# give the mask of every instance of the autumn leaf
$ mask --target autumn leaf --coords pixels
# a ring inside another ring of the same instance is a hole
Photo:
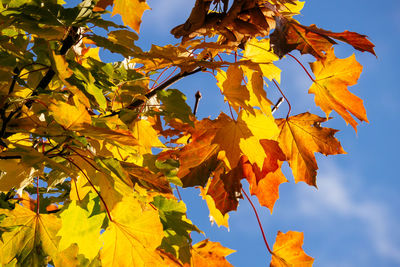
[[[49,108],[54,118],[54,120],[64,127],[66,129],[75,130],[79,130],[83,128],[87,124],[91,125],[91,117],[83,104],[78,101],[73,105],[60,101],[55,101]]]
[[[178,202],[174,199],[168,199],[160,196],[156,196],[152,203],[158,210],[160,215],[160,219],[163,225],[165,236],[160,247],[162,249],[166,252],[170,253],[180,260],[184,263],[190,263],[191,253],[191,240],[190,234],[192,231],[201,232],[186,216],[186,205],[182,201]]]
[[[139,201],[132,197],[126,196],[122,201],[117,204],[111,212],[112,220],[102,236],[102,240],[105,242],[100,254],[101,261],[104,266],[162,266],[162,262],[160,256],[155,252],[156,248],[160,245],[163,238],[163,227],[160,221],[158,213],[148,205],[143,208]]]
[[[133,135],[137,140],[139,144],[140,148],[139,153],[143,154],[150,153],[152,148],[155,147],[161,148],[165,146],[163,144],[158,138],[158,137],[157,133],[152,126],[149,121],[145,120],[139,120],[135,122],[134,122],[132,126],[132,133]]]
[[[299,266],[303,267],[312,266],[314,259],[305,253],[302,248],[303,242],[303,233],[299,232],[289,231],[286,234],[279,231],[278,232],[275,242],[273,246],[273,252],[270,267],[285,267],[292,266],[294,267]]]
[[[224,247],[218,242],[212,242],[207,239],[197,243],[197,244],[193,245],[192,250],[192,265],[190,266],[197,267],[229,267],[233,266],[224,258],[235,251],[228,248]]]
[[[62,211],[60,215],[62,223],[62,225],[57,235],[61,237],[59,245],[59,250],[63,250],[67,248],[72,244],[76,243],[79,248],[79,254],[83,254],[87,259],[92,260],[99,252],[102,245],[100,241],[100,233],[102,224],[107,214],[103,213],[92,215],[95,204],[92,198],[86,207],[81,207],[77,201],[72,201],[67,208]]]
[[[19,205],[15,205],[15,210],[1,210],[1,214],[8,216],[0,222],[0,227],[13,227],[12,231],[2,233],[2,242],[0,242],[0,258],[2,264],[6,264],[15,258],[16,258],[21,266],[35,266],[48,264],[49,259],[46,257],[56,258],[58,253],[58,238],[56,235],[61,226],[60,219],[54,215],[48,214],[37,214],[29,209],[23,207]]]
[[[243,170],[243,175],[248,180],[250,188],[250,192],[252,195],[256,195],[261,205],[267,207],[272,213],[274,204],[279,197],[279,185],[287,181],[281,170],[281,164],[286,158],[286,157],[276,141],[266,140],[260,140],[263,146],[267,155],[264,161],[263,167],[261,169],[255,164],[250,163],[244,155],[241,159],[241,162]]]
[[[240,182],[243,176],[242,166],[239,164],[233,169],[225,173],[225,168],[221,167],[217,170],[215,172],[210,184],[207,187],[207,195],[209,195],[213,198],[216,208],[224,215],[230,211],[236,210],[238,205],[238,199],[241,198],[241,190],[242,186],[241,182]]]
[[[289,117],[288,119],[279,119],[276,121],[280,131],[278,141],[283,152],[285,154],[293,173],[296,182],[303,181],[310,185],[316,186],[316,172],[318,168],[314,154],[316,151],[325,155],[343,154],[345,153],[340,143],[334,136],[337,130],[329,128],[321,127],[319,124],[328,120],[308,112]]]
[[[318,28],[314,25],[306,26],[300,24],[294,20],[280,19],[277,28],[271,35],[271,43],[273,44],[274,52],[280,57],[282,57],[288,53],[295,49],[299,50],[303,54],[311,54],[318,59],[326,58],[324,52],[328,52],[336,42],[332,38],[348,43],[358,50],[363,51],[367,51],[375,55],[373,48],[375,46],[363,35],[353,32],[346,31],[341,33],[336,33]]]
[[[352,115],[361,121],[368,121],[365,108],[361,99],[348,91],[348,87],[356,84],[362,70],[362,65],[357,62],[354,55],[345,59],[336,58],[333,49],[327,52],[325,60],[312,63],[310,65],[315,76],[315,81],[309,89],[309,93],[315,94],[315,102],[328,116],[333,109],[348,123],[357,131],[356,127],[358,123],[353,119]]]
[[[10,159],[6,160],[0,160],[0,168],[1,172],[0,177],[0,191],[7,192],[13,188],[22,189],[29,184],[30,184],[36,172],[35,169],[30,167],[29,165],[18,159]]]
[[[251,62],[259,64],[259,66],[264,76],[270,80],[274,79],[280,82],[280,76],[281,70],[272,63],[279,59],[272,51],[269,39],[264,39],[260,40],[252,39],[246,43],[245,49],[243,53],[243,60],[250,60]]]
[[[226,99],[235,111],[239,114],[239,108],[241,107],[245,109],[250,112],[254,112],[251,106],[248,106],[247,102],[250,100],[250,95],[248,90],[246,86],[242,85],[243,75],[243,71],[239,67],[235,65],[230,65],[226,73],[222,70],[218,70],[216,77],[218,82],[217,84],[219,88],[220,88]]]
[[[242,110],[239,114],[237,121],[231,119],[222,112],[218,118],[218,122],[220,123],[220,128],[217,132],[213,142],[219,145],[221,150],[225,152],[227,160],[226,163],[229,168],[233,169],[238,164],[241,154],[246,155],[251,163],[255,163],[259,166],[262,166],[266,155],[260,141],[262,139],[266,139],[275,140],[278,134],[278,130],[272,116],[267,116],[258,110],[254,110],[256,115],[252,115]]]
[[[148,5],[145,0],[114,0],[114,5],[112,13],[112,17],[113,16],[117,14],[120,14],[124,23],[125,24],[129,26],[133,29],[139,34],[141,19],[144,11],[150,9]]]
[[[205,188],[200,187],[200,195],[206,202],[209,210],[209,214],[210,220],[213,224],[214,222],[219,226],[224,226],[229,229],[229,224],[228,219],[229,221],[229,215],[228,213],[222,214],[222,213],[218,208],[217,210],[216,204],[212,196],[208,195],[207,192],[209,187],[211,183],[211,179],[210,179],[205,187]]]

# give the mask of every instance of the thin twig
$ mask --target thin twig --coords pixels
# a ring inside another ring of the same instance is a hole
[[[199,92],[201,91],[197,91],[195,95],[195,104],[193,110],[193,115],[196,115],[198,107],[199,102],[202,97],[201,93]]]
[[[288,112],[286,118],[287,120],[289,116],[291,111],[291,105],[289,100],[288,100],[283,92],[276,81],[275,80],[275,79],[272,80],[273,82],[276,86],[280,92],[281,94],[284,98],[288,104]]]
[[[205,70],[201,67],[200,67],[188,72],[182,72],[174,76],[149,92],[145,94],[145,98],[149,99],[154,96],[159,92],[165,89],[166,89],[173,84],[183,78],[196,73]],[[125,108],[132,109],[134,109],[140,106],[145,103],[145,101],[141,99],[137,99]],[[120,110],[118,111],[114,111],[110,114],[105,116],[106,117],[117,115],[122,111]]]
[[[281,96],[271,110],[272,115],[279,107],[283,102],[284,100],[283,96],[282,98]]]

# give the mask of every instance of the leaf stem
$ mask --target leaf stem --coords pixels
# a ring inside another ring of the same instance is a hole
[[[98,190],[95,187],[89,178],[77,164],[73,162],[73,160],[67,157],[64,159],[66,159],[77,168],[80,170],[80,171],[85,177],[89,183],[90,185],[99,197],[103,204],[106,210],[108,217],[111,222],[113,222],[113,220],[111,216],[110,212],[107,205],[105,201]]]
[[[316,81],[314,79],[302,63],[294,56],[289,53],[290,54],[286,54],[288,55],[294,59],[303,69],[311,80],[314,82]]]
[[[273,254],[272,250],[271,250],[267,241],[266,238],[261,222],[257,211],[253,203],[247,194],[244,190],[245,189],[241,189],[242,192],[245,196],[251,205],[256,216],[258,223],[260,229],[264,240],[264,242],[270,254]]]
[[[37,181],[36,179],[37,186],[36,184],[37,193],[36,191],[37,195],[37,202],[36,200],[37,207],[36,214],[39,215],[39,176],[37,176]]]

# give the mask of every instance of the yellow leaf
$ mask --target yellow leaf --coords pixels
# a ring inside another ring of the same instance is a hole
[[[52,52],[52,56],[55,63],[57,73],[60,78],[60,79],[64,80],[72,76],[73,75],[73,71],[72,70],[68,68],[68,64],[65,59],[65,56],[61,55],[57,55],[53,50]]]
[[[91,47],[90,48],[86,48],[87,50],[87,51],[84,55],[82,59],[82,66],[84,66],[86,68],[90,68],[90,66],[87,61],[88,61],[89,56],[90,57],[96,60],[101,61],[101,60],[99,56],[100,47],[94,47],[96,48]]]
[[[279,131],[274,121],[272,116],[266,116],[260,110],[255,110],[255,115],[248,114],[242,110],[239,114],[237,121],[234,121],[222,112],[218,119],[218,120],[222,127],[217,132],[213,142],[219,144],[222,151],[225,151],[227,161],[226,163],[229,169],[233,169],[237,165],[242,154],[246,155],[251,163],[256,163],[259,167],[263,167],[263,162],[266,155],[262,146],[258,140],[263,139],[276,140],[279,133]]]
[[[226,99],[235,111],[239,114],[239,106],[251,112],[253,111],[252,107],[246,104],[250,99],[249,91],[245,85],[242,85],[243,75],[243,71],[236,65],[230,65],[226,73],[225,71],[219,69],[216,78],[218,82],[217,84],[223,93]]]
[[[71,244],[76,243],[79,248],[79,254],[83,254],[87,258],[91,260],[97,255],[101,247],[100,236],[101,227],[105,217],[105,213],[101,213],[93,216],[91,214],[93,211],[93,201],[89,202],[90,206],[88,205],[87,209],[81,207],[77,205],[77,201],[72,201],[67,208],[60,215],[62,222],[62,226],[57,235],[61,237],[59,245],[59,250],[66,250]]]
[[[278,232],[275,243],[273,246],[273,252],[271,261],[270,266],[273,267],[311,267],[313,263],[314,259],[306,254],[302,249],[303,239],[303,233],[299,232],[289,231],[285,234],[279,231]]]
[[[115,206],[111,213],[113,220],[109,222],[109,225],[102,235],[104,243],[100,256],[103,266],[133,266],[137,267],[146,266],[163,266],[160,256],[155,251],[160,244],[164,236],[163,231],[163,227],[160,221],[159,216],[157,211],[153,209],[148,205],[142,207],[138,200],[132,197],[125,197],[122,201]]]
[[[145,0],[114,0],[114,7],[112,12],[112,16],[117,15],[115,14],[120,14],[124,23],[132,28],[138,33],[140,28],[141,18],[143,14],[144,11],[150,9],[148,5]]]
[[[265,115],[271,115],[271,106],[272,104],[268,98],[264,89],[264,81],[262,77],[262,73],[261,70],[257,64],[254,64],[254,66],[246,65],[241,66],[245,75],[247,76],[248,81],[246,86],[250,94],[250,98],[248,102],[249,106],[258,106],[262,110]]]
[[[75,200],[79,201],[81,200],[91,191],[91,187],[89,185],[87,186],[85,185],[89,183],[88,182],[84,176],[80,175],[75,178],[70,178],[75,180],[71,180],[71,184],[70,197],[71,200]]]
[[[49,256],[52,258],[56,258],[58,253],[58,239],[56,235],[61,226],[60,219],[53,215],[42,214],[38,214],[17,204],[14,210],[1,210],[0,213],[8,216],[1,221],[0,227],[13,227],[12,231],[3,233],[2,236],[3,243],[0,243],[0,253],[2,261],[1,264],[6,264],[14,258],[18,259],[20,266],[41,266],[45,261],[44,257]]]
[[[321,127],[320,123],[325,122],[327,119],[308,113],[303,113],[298,115],[289,117],[288,119],[278,119],[277,124],[280,129],[280,132],[278,140],[281,148],[284,153],[291,168],[296,182],[303,181],[310,185],[316,186],[316,171],[318,168],[314,153],[318,152],[326,155],[341,154],[345,153],[339,141],[333,135],[338,131],[334,129]]]
[[[224,226],[229,229],[229,224],[228,222],[229,218],[229,214],[227,213],[223,215],[222,215],[221,211],[216,208],[216,205],[214,200],[211,195],[207,195],[208,188],[211,182],[210,180],[209,180],[205,188],[200,187],[200,197],[201,195],[204,200],[205,198],[210,213],[209,217],[211,222],[215,222],[218,226]]]
[[[255,38],[247,42],[245,48],[243,56],[244,56],[244,60],[250,60],[254,63],[258,63],[264,76],[270,80],[275,79],[280,83],[280,76],[281,70],[273,64],[273,61],[279,60],[279,57],[273,53],[271,48],[269,39],[263,39],[259,41]]]
[[[164,147],[163,143],[158,139],[158,137],[157,133],[151,125],[149,121],[145,120],[141,120],[135,121],[132,127],[132,133],[139,143],[139,145],[141,149],[139,149],[139,153],[142,154],[150,153],[151,155],[151,151],[152,147],[156,147],[160,148]]]
[[[362,71],[362,65],[356,61],[354,54],[348,58],[343,59],[339,59],[335,57],[333,49],[326,52],[326,58],[323,60],[310,63],[312,70],[316,77],[315,81],[309,89],[309,93],[315,94],[315,102],[328,116],[333,109],[348,123],[357,131],[356,127],[358,123],[354,120],[351,114],[361,121],[368,121],[365,108],[361,99],[348,91],[348,86],[355,85]]]
[[[194,244],[192,250],[192,267],[210,267],[214,266],[223,267],[234,267],[226,259],[225,257],[236,251],[222,246],[219,242],[212,242],[207,239]]]
[[[84,105],[79,102],[80,101],[75,101],[75,105],[71,105],[61,101],[54,101],[49,108],[56,122],[57,122],[61,125],[66,129],[71,130],[78,130],[83,129],[85,125],[91,125],[91,117]]]

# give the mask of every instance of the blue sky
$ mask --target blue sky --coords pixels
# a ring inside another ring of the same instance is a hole
[[[338,57],[347,57],[354,53],[357,59],[364,67],[359,83],[349,89],[364,100],[370,124],[362,123],[358,128],[358,134],[335,113],[330,114],[335,118],[324,125],[341,130],[336,135],[348,154],[328,157],[317,155],[319,166],[317,181],[318,190],[303,183],[295,184],[289,170],[285,171],[290,182],[280,186],[280,196],[271,215],[266,208],[258,208],[270,246],[274,242],[277,231],[303,231],[305,238],[303,247],[307,254],[315,258],[315,266],[400,266],[400,200],[399,193],[400,177],[398,173],[399,127],[400,88],[397,81],[399,73],[400,13],[400,1],[390,0],[380,3],[369,0],[328,0],[308,0],[298,21],[305,25],[314,24],[327,30],[340,31],[348,30],[368,35],[370,40],[375,44],[378,58],[366,53],[356,52],[346,44],[337,45],[335,50]],[[265,266],[269,264],[270,258],[264,244],[254,215],[249,204],[245,200],[241,201],[237,212],[231,212],[229,231],[223,227],[211,226],[206,205],[199,195],[198,189],[181,190],[184,200],[187,204],[189,217],[205,234],[211,241],[219,241],[225,246],[238,251],[227,258],[235,266]],[[184,22],[189,14],[195,0],[147,0],[153,10],[145,12],[138,44],[145,50],[150,48],[151,44],[162,45],[179,42],[169,34],[171,28]],[[282,70],[282,86],[294,106],[293,114],[309,111],[323,116],[320,109],[315,106],[312,95],[307,94],[311,82],[298,64],[288,57],[277,64]],[[215,117],[227,108],[219,94],[213,77],[205,72],[186,79],[174,85],[188,96],[188,102],[192,105],[195,91],[200,90],[203,95],[198,112],[199,117]],[[275,102],[279,96],[274,87],[270,86],[267,93],[270,99]],[[284,102],[275,115],[284,116],[288,110]],[[310,57],[295,54],[305,64],[314,60]],[[205,237],[193,235],[196,242]]]

